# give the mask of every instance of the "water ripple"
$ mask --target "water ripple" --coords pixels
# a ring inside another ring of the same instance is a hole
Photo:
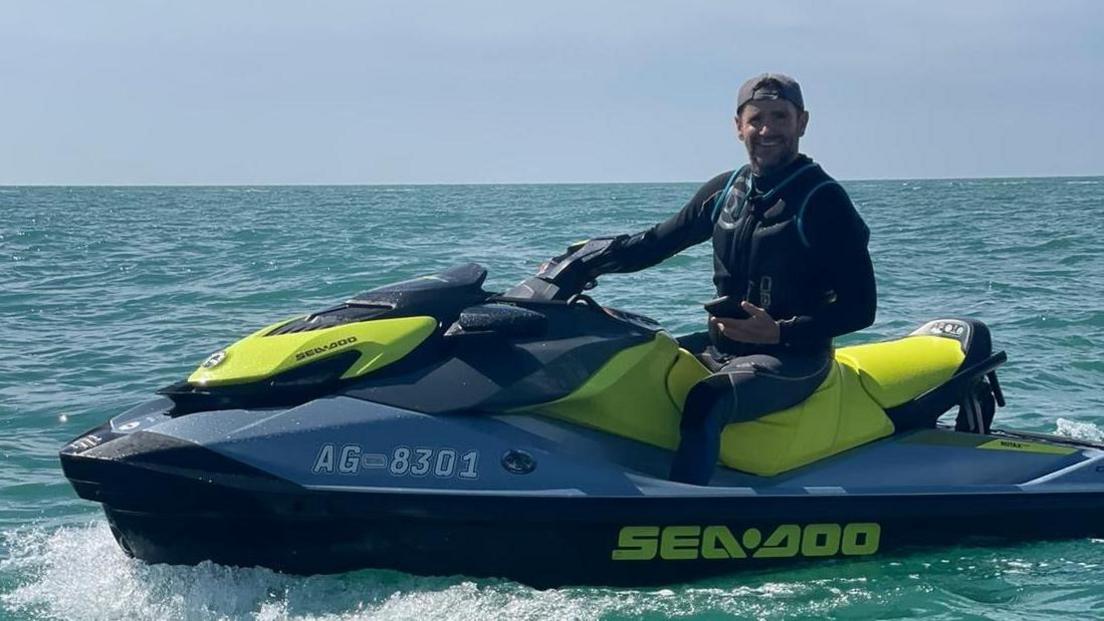
[[[580,238],[636,231],[671,215],[696,188],[691,183],[527,186],[146,188],[3,188],[0,192],[0,428],[0,532],[0,605],[16,616],[62,618],[485,618],[626,618],[684,616],[772,619],[802,617],[1075,618],[1102,613],[1100,543],[1081,541],[992,550],[972,549],[725,579],[666,590],[579,589],[535,591],[509,583],[447,579],[429,580],[378,571],[302,579],[256,570],[144,566],[121,557],[100,517],[84,526],[96,508],[76,499],[60,475],[55,452],[65,441],[191,371],[205,356],[254,328],[338,301],[370,287],[475,260],[490,268],[488,287],[502,290],[528,275],[538,262]],[[880,298],[877,324],[843,343],[899,336],[933,317],[969,315],[986,321],[1011,360],[1001,372],[1010,406],[999,413],[1002,424],[1099,440],[1104,418],[1104,187],[1099,179],[1013,179],[846,183],[870,227]],[[709,248],[701,245],[643,274],[605,276],[595,293],[602,301],[657,317],[676,333],[698,330],[704,318],[699,303],[711,297]]]

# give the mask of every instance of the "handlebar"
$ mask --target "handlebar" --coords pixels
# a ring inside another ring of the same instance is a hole
[[[567,301],[594,286],[596,277],[602,273],[600,269],[602,260],[612,248],[616,246],[623,236],[592,239],[569,246],[566,252],[544,263],[538,273],[505,292],[503,297],[539,301]]]

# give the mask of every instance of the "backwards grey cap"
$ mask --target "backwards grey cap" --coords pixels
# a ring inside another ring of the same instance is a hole
[[[803,96],[799,84],[792,78],[784,74],[772,73],[764,73],[748,80],[739,89],[736,108],[737,114],[746,103],[756,100],[776,100],[780,99],[790,101],[800,110],[804,110]]]

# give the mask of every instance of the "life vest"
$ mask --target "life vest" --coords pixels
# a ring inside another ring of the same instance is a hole
[[[813,195],[828,185],[839,185],[815,163],[805,156],[799,156],[772,188],[760,192],[748,165],[734,172],[725,190],[718,196],[713,215],[714,283],[718,294],[747,301],[765,310],[774,318],[780,320],[811,313],[832,300],[834,293],[818,266],[802,227],[802,219]],[[742,354],[746,348],[725,339],[715,339],[718,348],[728,353]],[[754,350],[763,351],[764,347],[755,345]]]

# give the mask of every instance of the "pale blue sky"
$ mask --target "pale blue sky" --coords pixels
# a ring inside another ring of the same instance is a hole
[[[869,1],[516,1],[298,2],[275,1],[73,2],[0,0],[0,184],[466,183],[519,182],[701,181],[746,159],[731,130],[732,97],[742,80],[766,70],[790,73],[802,83],[812,121],[802,149],[843,179],[1104,174],[1104,2],[1088,0]]]

